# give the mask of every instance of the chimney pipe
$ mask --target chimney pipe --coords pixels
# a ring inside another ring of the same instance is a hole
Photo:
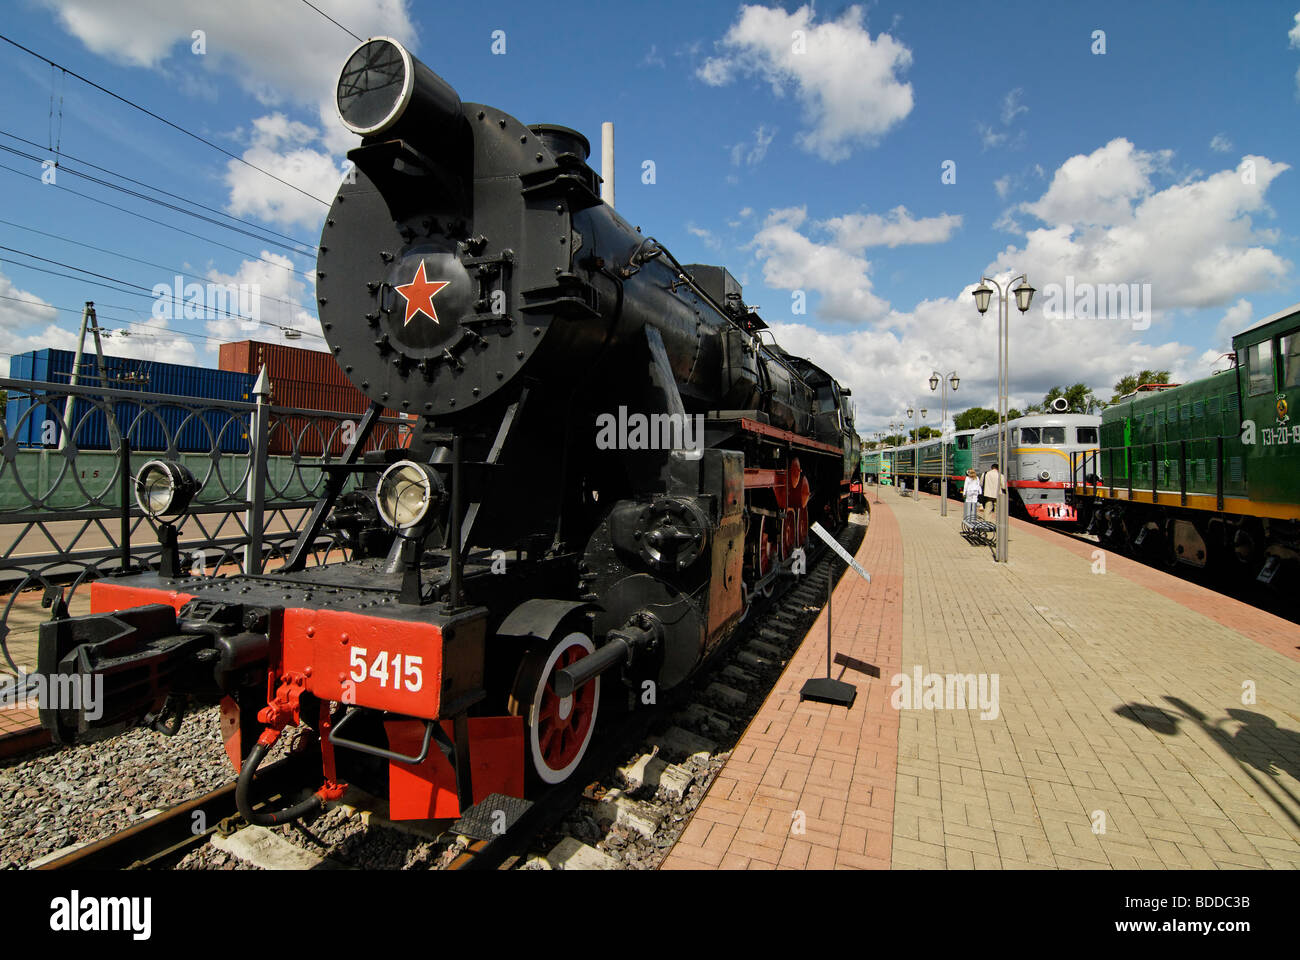
[[[606,121],[602,123],[602,159],[601,174],[602,178],[601,195],[601,200],[613,207],[615,202],[614,145],[614,123]]]

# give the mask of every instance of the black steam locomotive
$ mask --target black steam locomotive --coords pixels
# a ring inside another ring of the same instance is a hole
[[[814,520],[833,530],[844,523],[859,450],[846,390],[817,366],[776,346],[723,267],[684,264],[601,201],[585,137],[563,126],[524,125],[499,109],[461,102],[455,90],[391,39],[361,43],[343,68],[336,97],[343,124],[364,138],[325,222],[319,248],[317,291],[322,327],[340,366],[374,402],[343,461],[325,465],[330,482],[285,566],[273,574],[211,578],[179,576],[173,527],[191,491],[182,467],[155,461],[136,478],[141,506],[161,524],[163,569],[92,584],[92,615],[46,623],[39,642],[42,671],[105,676],[102,717],[75,710],[44,710],[44,722],[63,743],[134,722],[174,731],[190,701],[220,701],[228,752],[240,775],[241,806],[254,822],[276,822],[308,811],[352,781],[389,797],[393,817],[449,817],[494,792],[521,797],[529,782],[561,783],[579,766],[601,711],[642,705],[687,678],[736,627],[754,596],[796,565]],[[255,769],[285,726],[305,726],[319,738],[324,784],[310,800],[286,810],[253,815],[247,793]],[[419,416],[410,448],[383,455],[359,455],[384,407]],[[307,569],[306,556],[327,523],[346,533],[353,550],[349,561]],[[358,473],[367,492],[340,493]]]

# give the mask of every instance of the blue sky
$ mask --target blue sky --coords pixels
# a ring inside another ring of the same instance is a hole
[[[451,5],[382,0],[320,0],[315,4],[358,35],[395,35],[470,101],[497,105],[525,121],[571,125],[598,142],[601,120],[617,123],[617,208],[685,261],[727,264],[788,349],[810,356],[853,387],[863,433],[880,427],[927,394],[931,369],[962,375],[954,408],[995,403],[995,319],[977,317],[969,291],[983,273],[1006,278],[1023,271],[1041,292],[1031,312],[1012,316],[1012,402],[1025,404],[1054,384],[1085,380],[1105,399],[1117,377],[1144,367],[1171,369],[1177,380],[1207,374],[1235,332],[1298,301],[1296,211],[1300,209],[1300,3],[972,3],[746,6],[731,3]],[[80,303],[93,298],[110,336],[110,352],[215,366],[217,339],[283,339],[283,326],[307,332],[297,345],[318,345],[308,257],[85,182],[67,173],[88,161],[260,226],[313,244],[327,208],[0,42],[0,68],[8,93],[0,124],[0,144],[48,160],[56,140],[65,165],[54,186],[41,183],[38,160],[0,152],[1,220],[0,245],[151,288],[176,272],[261,284],[263,324],[251,333],[224,319],[153,319],[151,300],[30,269],[68,270],[0,250],[0,325],[6,353],[74,342]],[[20,0],[6,4],[0,32],[326,200],[334,193],[351,139],[328,108],[334,80],[355,40],[301,2],[174,0]],[[1049,286],[1136,291],[1098,316],[1082,308],[1052,310]],[[186,235],[73,195],[68,187],[201,235]],[[71,238],[148,264],[70,244]],[[494,31],[504,31],[505,53],[493,53]],[[654,162],[654,184],[641,182],[645,161]],[[203,30],[204,52],[194,53],[193,31]]]

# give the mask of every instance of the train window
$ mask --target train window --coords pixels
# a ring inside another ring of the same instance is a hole
[[[970,437],[968,436],[960,436],[956,438],[956,445],[958,449],[964,450],[969,449],[970,443],[969,445]],[[1300,369],[1300,362],[1297,363],[1297,368]],[[1299,336],[1296,340],[1300,340]]]
[[[1089,427],[1080,427],[1076,428],[1077,444],[1096,444],[1098,441],[1098,432],[1096,427],[1087,426]]]
[[[1300,331],[1286,336],[1281,339],[1281,350],[1284,380],[1283,384],[1284,388],[1300,387]]]
[[[1254,396],[1268,393],[1273,390],[1273,367],[1270,342],[1266,341],[1246,347],[1247,375],[1249,379],[1249,395]]]
[[[1027,443],[1036,443],[1040,442],[1039,429],[1032,427],[1024,427],[1019,430],[1020,438],[1020,442]]]
[[[1048,445],[1064,445],[1066,441],[1065,436],[1066,427],[1060,426],[1044,426],[1041,432],[1042,438],[1041,443]]]

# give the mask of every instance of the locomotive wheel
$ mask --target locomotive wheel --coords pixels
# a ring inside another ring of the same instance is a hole
[[[807,543],[810,535],[809,514],[808,510],[806,506],[802,506],[797,510],[796,533],[796,538],[799,544],[803,545]]]
[[[768,534],[772,525],[771,518],[763,517],[761,519],[758,552],[758,572],[760,580],[766,577],[771,572],[776,558],[777,546],[775,540]]]
[[[577,768],[585,755],[594,733],[599,706],[601,677],[597,676],[568,697],[559,698],[553,690],[553,674],[594,652],[594,645],[587,635],[579,631],[561,632],[560,639],[529,651],[520,663],[508,704],[509,713],[525,719],[526,765],[531,779],[546,784],[558,784],[567,779]]]
[[[784,560],[789,558],[799,543],[797,539],[797,520],[795,508],[786,508],[781,523],[781,559]]]

